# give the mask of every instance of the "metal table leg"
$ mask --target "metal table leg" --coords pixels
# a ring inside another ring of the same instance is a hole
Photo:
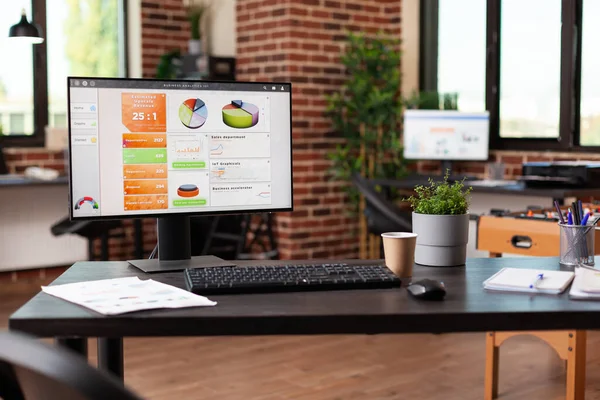
[[[82,356],[87,360],[88,354],[88,347],[87,338],[69,337],[55,337],[55,344],[61,347],[66,348]]]
[[[98,338],[98,368],[111,373],[122,381],[124,380],[124,371],[123,348],[123,338]]]

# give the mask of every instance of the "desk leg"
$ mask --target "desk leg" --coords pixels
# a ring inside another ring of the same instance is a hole
[[[496,346],[496,332],[486,332],[486,363],[485,368],[484,391],[484,400],[491,400],[498,397],[499,363],[499,347]]]
[[[124,380],[123,342],[123,338],[98,338],[98,368],[113,374],[122,381]]]
[[[86,359],[88,358],[88,347],[87,338],[69,337],[55,337],[55,344],[63,348],[66,348],[82,356]]]
[[[566,397],[567,400],[583,400],[585,396],[586,366],[586,338],[587,332],[584,330],[569,332],[567,363],[567,374]]]

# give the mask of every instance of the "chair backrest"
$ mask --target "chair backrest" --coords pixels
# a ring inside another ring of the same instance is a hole
[[[61,400],[65,399],[80,400],[141,400],[141,398],[126,389],[121,382],[105,373],[92,367],[81,357],[66,350],[51,346],[26,335],[5,332],[0,334],[0,387],[4,383],[8,387],[12,385],[13,395],[18,399],[15,388],[17,385],[24,399],[29,400]],[[7,382],[11,377],[17,382]],[[3,394],[9,399],[8,394]]]
[[[388,231],[412,231],[412,223],[411,214],[401,209],[378,192],[372,184],[358,173],[353,173],[352,178],[353,182],[360,192],[365,197],[367,204],[367,212],[374,215],[366,215],[369,220],[369,228],[373,233],[378,234]]]

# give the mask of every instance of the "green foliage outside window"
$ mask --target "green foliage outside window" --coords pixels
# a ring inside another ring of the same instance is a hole
[[[88,76],[109,77],[118,76],[119,72],[118,7],[119,1],[91,0],[67,0],[68,6],[68,16],[64,28],[66,40],[65,47],[66,56],[70,64],[70,73],[75,76]]]

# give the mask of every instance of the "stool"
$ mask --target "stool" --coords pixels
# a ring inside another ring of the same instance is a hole
[[[543,340],[554,349],[561,359],[566,361],[567,374],[566,383],[566,400],[583,400],[585,396],[586,350],[586,338],[587,332],[583,330],[569,330],[567,331],[530,331],[486,332],[486,352],[485,385],[484,400],[491,400],[497,398],[498,390],[499,350],[500,345],[510,337],[527,334],[535,336]]]

